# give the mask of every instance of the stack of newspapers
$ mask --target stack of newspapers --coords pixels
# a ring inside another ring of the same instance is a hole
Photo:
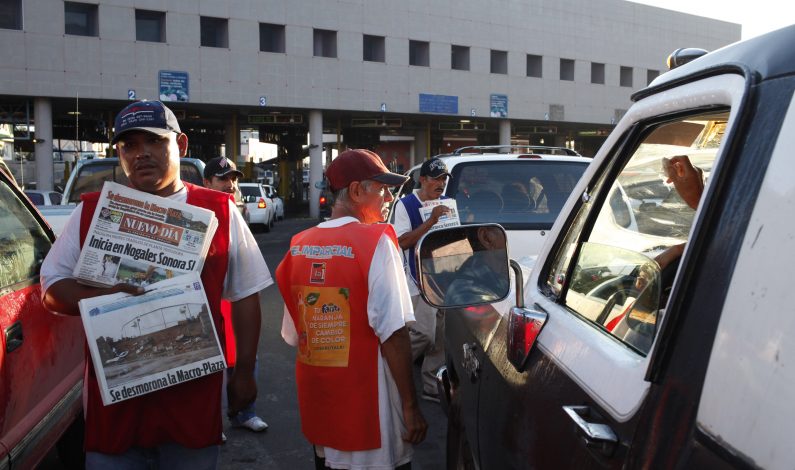
[[[224,370],[226,366],[204,289],[199,275],[218,224],[215,214],[209,210],[135,190],[113,182],[105,182],[73,275],[82,283],[105,287],[124,283],[144,288],[145,293],[137,296],[121,293],[84,299],[78,302],[92,359],[105,406]]]

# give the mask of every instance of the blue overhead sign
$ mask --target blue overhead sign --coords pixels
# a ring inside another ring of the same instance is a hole
[[[189,78],[187,72],[177,71],[161,71],[159,73],[159,97],[161,101],[174,101],[185,102],[189,101]]]
[[[490,94],[490,117],[497,117],[504,118],[508,116],[508,96],[501,94]]]
[[[419,111],[426,113],[449,114],[458,114],[458,97],[445,95],[424,94],[420,93],[419,96]]]

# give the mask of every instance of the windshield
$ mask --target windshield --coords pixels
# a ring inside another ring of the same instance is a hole
[[[456,200],[462,224],[493,222],[501,223],[506,229],[535,230],[549,229],[552,225],[577,182],[587,167],[587,162],[567,162],[534,160],[482,161],[458,164],[454,167],[446,195]]]

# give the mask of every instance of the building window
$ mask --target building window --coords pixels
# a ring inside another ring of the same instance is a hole
[[[632,80],[633,71],[632,67],[620,66],[620,87],[633,87],[633,78]]]
[[[526,75],[529,77],[542,78],[542,56],[529,54],[527,56]]]
[[[591,63],[591,84],[605,84],[605,64],[599,63]]]
[[[657,70],[648,69],[650,70],[647,70],[647,79],[646,84],[649,85],[655,79],[660,75],[660,72]]]
[[[491,50],[491,65],[490,69],[491,73],[498,74],[508,74],[508,58],[507,51]]]
[[[575,64],[574,60],[570,59],[560,59],[560,80],[570,81],[574,81],[574,70]]]
[[[380,62],[385,62],[385,39],[383,36],[363,35],[363,61]]]
[[[22,0],[0,0],[0,29],[22,30]]]
[[[285,26],[283,25],[260,23],[260,51],[266,52],[285,53]]]
[[[163,43],[166,42],[165,25],[165,12],[145,10],[135,10],[136,24],[136,40],[140,41],[157,42]]]
[[[98,36],[98,26],[97,22],[98,16],[98,5],[73,2],[64,2],[65,14],[65,34],[94,37]]]
[[[470,70],[470,63],[469,54],[470,48],[466,46],[451,45],[451,68],[455,70]]]
[[[208,17],[202,16],[200,19],[200,26],[201,46],[206,47],[228,48],[228,20],[224,18]]]
[[[429,67],[430,63],[429,56],[429,42],[423,41],[409,40],[409,65]]]
[[[313,44],[314,56],[322,57],[337,58],[337,44],[336,31],[319,29],[314,29],[313,34]]]

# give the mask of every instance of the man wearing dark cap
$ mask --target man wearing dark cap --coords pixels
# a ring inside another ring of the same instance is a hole
[[[205,187],[232,195],[235,200],[239,200],[238,178],[243,176],[242,172],[237,169],[235,163],[222,156],[211,159],[206,163],[203,176],[203,180]],[[226,347],[224,351],[227,364],[226,378],[232,378],[236,361],[236,346],[231,313],[231,304],[225,300],[221,301],[221,312],[224,320],[225,330],[224,339]],[[256,401],[249,404],[235,415],[230,417],[232,424],[256,432],[261,432],[268,428],[267,423],[256,414]],[[255,362],[254,376],[256,380],[256,369],[258,365]]]
[[[231,301],[238,354],[235,372],[229,382],[230,412],[236,412],[255,399],[257,393],[253,373],[260,328],[259,291],[271,284],[272,279],[257,244],[229,195],[192,185],[180,179],[180,159],[188,150],[188,137],[182,132],[172,111],[156,100],[131,103],[116,116],[113,142],[116,146],[122,167],[133,189],[213,210],[219,222],[201,273],[216,329],[222,337],[224,330],[220,309],[221,298]],[[222,374],[216,373],[107,406],[103,405],[90,355],[86,355],[87,368],[84,383],[86,469],[125,468],[213,469],[217,467],[222,428],[221,409]],[[53,312],[79,316],[78,300],[118,292],[141,293],[140,289],[122,283],[108,289],[79,284],[71,275],[76,264],[99,198],[98,192],[85,195],[53,246],[42,266],[41,275],[44,304]]]
[[[434,207],[428,219],[423,221],[420,210],[427,202],[447,198],[443,193],[450,174],[445,163],[440,158],[431,158],[422,164],[419,178],[420,188],[405,196],[395,203],[393,222],[400,246],[404,251],[405,264],[416,322],[409,327],[412,346],[412,357],[414,361],[424,354],[421,371],[423,389],[422,398],[434,402],[439,402],[435,376],[438,369],[444,365],[445,357],[443,332],[444,328],[444,315],[424,302],[419,293],[415,260],[415,245],[439,220],[445,214],[449,213],[450,208],[444,205]]]
[[[383,223],[388,211],[386,204],[393,199],[388,187],[402,184],[406,177],[389,172],[378,155],[367,150],[346,150],[327,167],[326,176],[334,201],[330,219],[293,237],[289,250],[276,271],[277,283],[285,301],[282,335],[286,342],[298,348],[296,360],[296,379],[302,431],[315,450],[316,468],[408,468],[413,454],[411,445],[424,441],[427,425],[419,409],[412,377],[410,343],[405,323],[414,319],[396,236],[392,226]]]

